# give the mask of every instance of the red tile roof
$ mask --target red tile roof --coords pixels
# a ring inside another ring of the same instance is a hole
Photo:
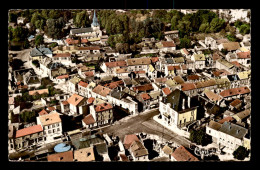
[[[81,81],[78,83],[78,85],[86,88],[88,85],[88,83]]]
[[[67,100],[68,103],[73,105],[76,106],[82,101],[83,101],[84,97],[80,96],[76,94],[74,94],[68,99]]]
[[[29,127],[22,129],[21,129],[17,131],[16,132],[16,138],[32,134],[37,133],[43,131],[43,129],[41,125],[37,125]]]
[[[123,162],[124,161],[125,162],[129,162],[129,161],[128,157],[124,154],[120,154],[120,156]]]
[[[78,40],[74,40],[70,38],[67,38],[66,40],[67,44],[71,45],[74,44],[78,44],[80,42]]]
[[[215,53],[214,53],[212,59],[213,57],[214,62],[215,61],[219,59],[223,57],[219,56],[219,54]]]
[[[175,67],[176,70],[180,70],[181,69],[179,65],[175,66],[168,66],[168,70],[170,71],[174,70]]]
[[[57,76],[56,79],[65,79],[69,77],[69,75],[67,74],[65,75]]]
[[[129,134],[131,135],[125,135],[123,145],[124,143],[125,149],[129,149],[132,143],[132,142],[137,141],[139,141],[138,137],[134,134]]]
[[[104,86],[109,88],[112,89],[113,89],[119,86],[120,85],[124,84],[123,80],[119,80],[121,81],[117,81],[105,84]]]
[[[85,116],[85,118],[81,120],[87,125],[94,124],[95,122],[94,118],[93,118],[92,114],[87,114],[89,115]]]
[[[71,57],[71,54],[67,52],[68,53],[59,53],[55,55],[52,56],[54,57]]]
[[[108,103],[103,103],[95,106],[95,111],[98,112],[99,112],[111,109],[114,107]]]
[[[67,100],[66,101],[62,101],[63,106],[64,105],[68,105],[69,104]]]
[[[237,95],[242,94],[250,93],[250,89],[247,87],[241,87],[237,88],[234,88],[225,90],[221,92],[220,93],[221,96],[226,97]]]
[[[87,43],[88,41],[88,39],[81,39],[81,43]]]
[[[171,92],[169,88],[167,87],[162,89],[165,95],[169,95]]]
[[[251,58],[251,56],[250,51],[246,52],[241,52],[237,53],[238,58],[240,59]]]
[[[232,64],[236,67],[241,67],[241,64],[236,61],[231,61],[233,62],[229,62]]]
[[[73,151],[71,150],[69,151],[60,153],[52,154],[47,156],[47,160],[50,162],[55,161],[71,161],[72,163],[73,159]]]
[[[154,89],[152,85],[153,84],[148,84],[139,86],[133,88],[134,91],[138,91],[136,90],[141,91],[146,91],[153,90]]]
[[[189,53],[186,48],[184,48],[182,49],[185,54],[188,55]]]
[[[144,94],[140,94],[140,96],[145,102],[145,100],[149,100],[151,97],[146,93],[142,93]]]
[[[172,155],[175,159],[177,161],[199,161],[198,158],[197,158],[193,155],[186,149],[182,146],[179,146],[172,154]]]
[[[48,110],[51,111],[56,110],[55,107],[48,107]]]
[[[195,89],[196,87],[194,83],[184,83],[182,84],[181,85],[182,91],[186,91]]]
[[[151,57],[151,61],[154,63],[160,60],[159,59],[158,57],[157,57]]]
[[[105,62],[105,65],[110,68],[114,67],[118,67],[119,66],[120,67],[127,66],[127,65],[126,61],[117,61],[115,62]]]
[[[88,72],[84,72],[84,73],[86,77],[90,77],[94,76],[94,72],[92,71],[86,71]]]
[[[176,47],[175,43],[172,41],[163,41],[161,42],[163,46],[164,47]]]
[[[36,93],[40,94],[47,93],[48,94],[49,93],[48,89],[40,89],[42,90],[37,90],[29,91],[29,95],[35,95]]]
[[[236,99],[229,104],[234,107],[242,102],[240,101],[242,100]]]
[[[230,122],[234,120],[234,118],[230,116],[226,117],[221,120],[217,122],[221,124],[222,124],[227,121],[228,122]]]
[[[94,97],[90,97],[87,101],[89,105],[90,104],[93,103],[95,99]]]
[[[143,74],[147,73],[143,70],[138,70],[140,71],[132,71],[136,74]]]
[[[230,73],[226,70],[225,69],[221,69],[221,70],[214,71],[213,74],[213,75],[217,77],[222,76],[228,75],[232,74]]]
[[[98,46],[89,46],[87,47],[79,47],[78,51],[79,50],[100,50],[100,47]]]
[[[44,108],[42,111],[38,113],[39,115],[39,116],[48,114],[48,113]]]
[[[188,75],[187,78],[189,80],[199,80],[200,76],[196,75]]]
[[[100,85],[97,86],[92,90],[93,92],[105,97],[110,93],[111,89],[108,88]]]

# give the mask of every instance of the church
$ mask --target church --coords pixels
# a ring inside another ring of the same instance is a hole
[[[98,22],[98,20],[96,16],[95,10],[94,9],[93,23],[92,21],[91,27],[83,28],[71,29],[70,32],[71,35],[80,36],[83,38],[83,37],[87,39],[96,39],[98,38],[99,40],[102,35],[102,31],[100,30],[100,26]]]

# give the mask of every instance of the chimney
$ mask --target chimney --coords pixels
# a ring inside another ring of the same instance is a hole
[[[188,108],[190,108],[190,96],[188,96]]]
[[[185,98],[183,98],[182,107],[183,111],[185,108]]]

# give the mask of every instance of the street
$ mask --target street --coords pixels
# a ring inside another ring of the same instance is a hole
[[[153,134],[163,138],[164,141],[171,141],[183,146],[188,147],[190,143],[188,140],[181,136],[165,128],[161,125],[152,119],[154,115],[158,115],[159,111],[158,109],[150,111],[149,111],[145,113],[141,113],[141,114],[136,116],[132,116],[126,120],[120,120],[112,125],[111,126],[102,128],[104,134],[105,133],[112,134],[118,136],[123,141],[125,135],[130,134],[137,133],[141,133],[141,132],[149,134]]]

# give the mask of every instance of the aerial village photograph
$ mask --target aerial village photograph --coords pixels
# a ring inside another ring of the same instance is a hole
[[[135,162],[171,162],[192,161],[209,162],[250,161],[251,153],[251,17],[251,9],[9,9],[8,14],[8,158],[10,162]]]

